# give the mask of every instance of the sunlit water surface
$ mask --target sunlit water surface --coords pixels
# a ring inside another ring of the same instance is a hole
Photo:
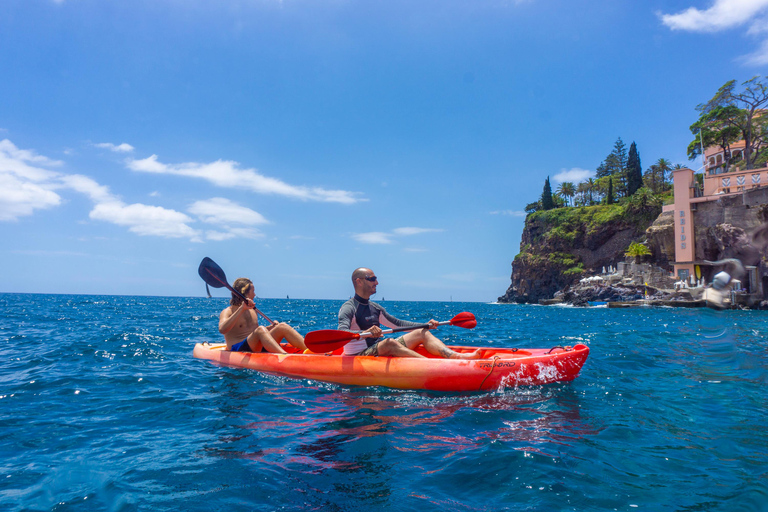
[[[478,317],[476,330],[441,327],[439,334],[447,343],[478,346],[545,347],[583,342],[592,350],[580,377],[570,383],[462,394],[350,387],[260,374],[249,370],[220,367],[191,358],[193,343],[218,340],[217,319],[226,299],[0,294],[0,510],[200,510],[205,512],[243,510],[461,510],[670,510],[701,511],[768,510],[767,313],[655,308],[620,310],[463,303],[384,302],[390,313],[417,321],[446,320],[465,309]],[[294,324],[301,332],[334,327],[340,301],[260,300],[257,305],[271,317]]]

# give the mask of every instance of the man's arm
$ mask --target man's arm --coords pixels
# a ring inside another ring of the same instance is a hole
[[[341,307],[338,314],[338,330],[343,330],[351,332],[360,332],[358,331],[352,331],[352,321],[354,317],[355,310],[353,305],[350,301],[346,301]]]
[[[420,323],[403,320],[396,318],[391,315],[382,307],[376,304],[376,306],[380,313],[380,322],[381,324],[391,328],[404,327],[410,327],[414,326],[421,325]]]

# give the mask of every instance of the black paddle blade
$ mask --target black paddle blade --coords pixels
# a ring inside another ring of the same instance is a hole
[[[205,257],[201,262],[198,271],[201,278],[209,285],[215,288],[227,287],[228,284],[226,276],[221,267],[208,257]]]

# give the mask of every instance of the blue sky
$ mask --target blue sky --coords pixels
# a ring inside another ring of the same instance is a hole
[[[231,280],[242,275],[254,279],[258,296],[345,299],[351,294],[350,272],[358,266],[371,266],[380,278],[378,299],[492,301],[509,287],[512,260],[519,248],[526,204],[536,200],[548,175],[555,186],[567,176],[576,182],[594,172],[618,138],[637,144],[644,170],[660,157],[699,168],[685,157],[696,105],[709,99],[724,82],[765,74],[768,63],[768,0],[589,0],[358,1],[226,0],[5,0],[0,7],[0,258],[3,270],[0,292],[19,292],[200,296],[205,292],[196,267],[205,255],[219,262]]]

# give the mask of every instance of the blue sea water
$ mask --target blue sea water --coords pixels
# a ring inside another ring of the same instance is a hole
[[[768,390],[768,313],[656,308],[616,310],[467,303],[384,302],[390,313],[415,320],[447,319],[464,310],[475,313],[479,325],[472,331],[443,326],[438,333],[448,343],[481,346],[546,347],[583,342],[592,350],[579,378],[570,383],[461,394],[350,387],[265,375],[249,370],[220,367],[191,358],[193,343],[218,340],[217,319],[226,299],[0,294],[0,509],[12,511],[315,510],[522,511],[621,510],[737,511],[768,510]],[[274,319],[290,322],[302,331],[334,327],[340,301],[258,300],[257,306]]]

